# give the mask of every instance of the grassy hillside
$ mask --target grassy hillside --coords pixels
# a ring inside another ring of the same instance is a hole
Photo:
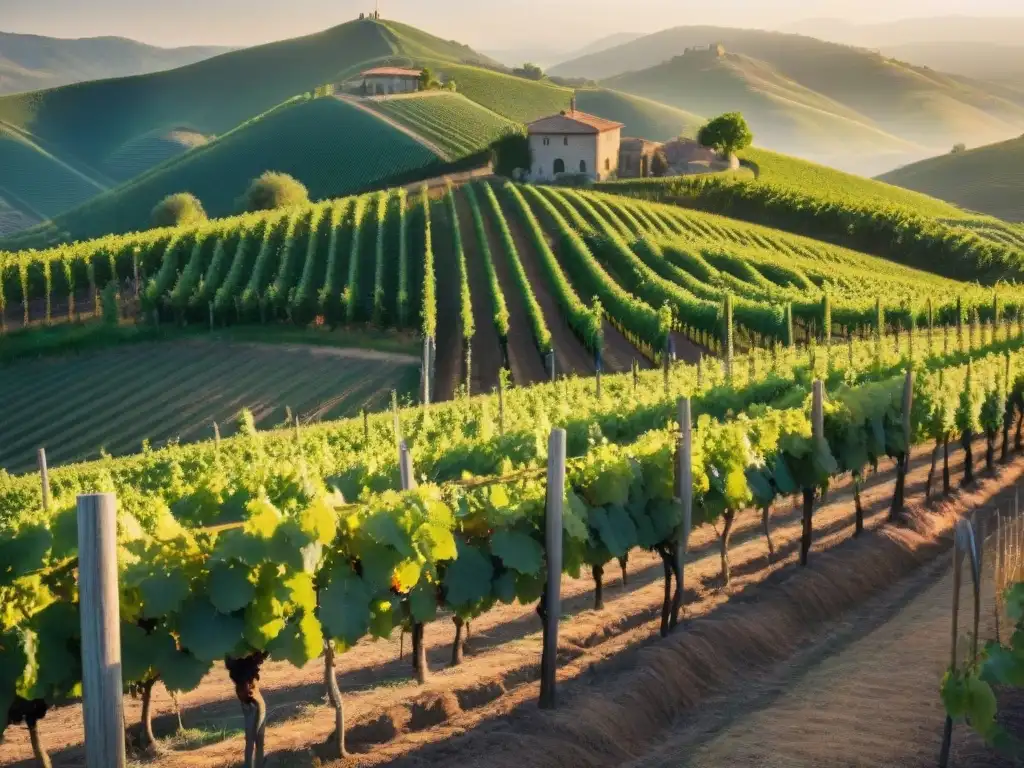
[[[118,37],[63,39],[34,35],[0,32],[0,95],[55,87],[75,82],[128,76],[172,69],[194,63],[230,51],[228,47],[200,46],[173,48],[161,48]]]
[[[282,425],[288,408],[305,423],[359,414],[359,408],[379,409],[387,405],[391,388],[412,394],[419,376],[415,358],[376,358],[353,351],[279,345],[234,343],[229,339],[142,343],[97,353],[21,362],[2,366],[0,397],[7,407],[32,416],[3,420],[0,430],[0,468],[19,473],[35,466],[36,449],[44,445],[53,464],[98,459],[101,448],[114,455],[138,452],[146,439],[155,449],[174,439],[185,443],[212,439],[214,421],[225,437],[236,432],[236,416],[242,407],[250,409],[261,429]],[[66,384],[73,375],[77,385],[70,392]]]
[[[237,202],[252,179],[269,170],[289,173],[304,183],[313,199],[339,197],[433,165],[439,158],[419,143],[385,123],[343,101],[329,98],[294,100],[197,149],[157,167],[36,229],[19,234],[14,242],[20,246],[44,242],[55,237],[71,241],[149,227],[151,209],[166,195],[186,190],[198,196],[210,216],[225,216],[237,211]]]
[[[940,156],[898,169],[880,177],[882,181],[931,195],[954,203],[960,206],[1011,221],[1024,221],[1024,137],[959,153]]]
[[[29,228],[39,223],[41,219],[32,216],[15,207],[0,195],[0,238]]]
[[[682,135],[694,137],[704,118],[690,112],[652,100],[609,89],[585,89],[577,91],[577,101],[579,109],[598,116],[624,123],[623,135],[659,141],[665,141]]]
[[[519,123],[528,123],[541,117],[569,108],[573,91],[547,82],[537,82],[473,66],[441,65],[440,70],[447,77],[453,78],[457,84],[458,91],[471,100],[502,116]]]
[[[712,51],[692,51],[648,69],[619,76],[605,82],[617,90],[637,94],[702,115],[714,115],[729,111],[742,111],[753,129],[758,144],[785,152],[828,162],[834,159],[848,166],[859,156],[889,156],[879,161],[884,168],[923,149],[881,130],[868,118],[835,101],[800,85],[766,63],[741,54],[727,53],[720,55]]]
[[[55,89],[0,98],[0,118],[45,140],[59,152],[96,167],[128,143],[150,133],[185,126],[198,133],[220,135],[292,97],[334,80],[371,62],[404,55],[428,55],[431,59],[460,61],[473,55],[468,49],[398,25],[370,20],[354,21],[314,35],[241,50],[175,70],[135,77],[78,84]]]
[[[1024,110],[1020,103],[987,84],[953,77],[893,60],[874,52],[826,42],[802,36],[741,29],[695,26],[670,29],[552,68],[552,74],[603,79],[656,67],[691,48],[720,43],[729,51],[766,63],[780,76],[805,91],[811,91],[862,116],[882,130],[913,143],[942,148],[958,141],[977,143],[1008,138],[1024,126]],[[692,99],[713,97],[702,90],[690,93]],[[804,94],[800,94],[799,103],[808,104]]]
[[[7,198],[9,205],[20,210],[27,216],[39,219],[56,215],[86,201],[106,189],[103,185],[80,172],[48,152],[23,133],[0,122],[0,196]]]
[[[166,130],[157,130],[137,137],[125,143],[112,153],[104,162],[104,168],[111,177],[122,181],[130,179],[161,163],[174,158],[192,149],[206,144],[209,140],[206,136],[186,128]]]
[[[437,145],[453,160],[462,158],[480,151],[502,136],[522,129],[521,125],[484,108],[460,94],[442,92],[419,96],[391,98],[367,104],[373,109],[407,127]]]

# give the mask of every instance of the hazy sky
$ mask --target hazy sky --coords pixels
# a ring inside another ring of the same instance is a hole
[[[713,0],[629,0],[380,0],[382,16],[411,23],[436,34],[481,48],[529,45],[557,45],[568,51],[614,31],[652,31],[680,24],[715,24],[775,29],[805,18],[840,17],[866,22],[894,20],[899,18],[953,14],[1023,16],[1022,0]],[[198,44],[250,45],[319,31],[373,9],[374,0],[0,0],[0,31],[25,32],[64,37],[118,35],[166,46]]]

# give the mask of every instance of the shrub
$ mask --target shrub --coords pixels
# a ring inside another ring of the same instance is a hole
[[[207,215],[200,200],[194,194],[181,192],[167,196],[154,207],[151,214],[151,222],[154,227],[168,227],[193,225],[207,220]]]
[[[251,183],[244,197],[244,210],[249,211],[269,210],[302,205],[309,203],[309,196],[306,187],[296,179],[286,174],[267,171]]]

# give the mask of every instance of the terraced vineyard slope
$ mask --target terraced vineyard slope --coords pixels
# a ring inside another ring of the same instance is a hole
[[[418,373],[416,357],[367,351],[199,339],[194,341],[141,343],[90,355],[5,364],[0,391],[6,413],[23,415],[4,419],[0,432],[0,467],[14,473],[33,468],[36,447],[46,446],[50,462],[60,464],[98,459],[101,449],[114,456],[138,452],[144,440],[155,449],[175,440],[185,443],[212,439],[214,421],[225,438],[238,430],[237,416],[241,408],[250,409],[256,424],[266,429],[286,423],[286,409],[304,424],[357,415],[361,408],[373,411],[387,406],[392,388],[403,396],[414,394]],[[66,385],[69,380],[76,382],[71,393]]]
[[[368,102],[367,106],[407,127],[438,146],[447,154],[448,159],[456,160],[484,150],[497,140],[508,134],[522,131],[522,126],[483,107],[460,94],[441,92],[428,92],[420,95],[381,98]]]
[[[755,174],[753,181],[737,173],[611,182],[597,185],[609,191],[656,200],[684,202],[687,207],[694,207],[837,243],[894,261],[954,278],[993,284],[1006,280],[1020,280],[1024,272],[1024,230],[1020,225],[963,210],[948,202],[910,190],[764,150],[744,150],[742,160]]]

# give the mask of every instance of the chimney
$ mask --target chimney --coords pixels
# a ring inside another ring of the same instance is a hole
[[[575,90],[571,98],[570,112],[573,113],[577,112],[576,105],[576,97]]]

